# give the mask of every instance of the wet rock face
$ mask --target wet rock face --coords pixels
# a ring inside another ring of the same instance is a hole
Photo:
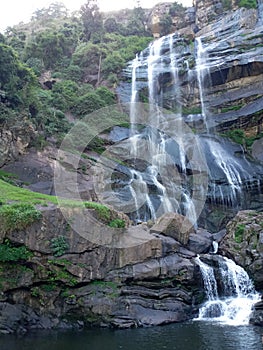
[[[263,286],[263,229],[262,225],[263,221],[263,214],[252,211],[240,211],[235,217],[227,226],[227,233],[220,246],[221,252],[231,258],[238,264],[245,268],[245,269],[254,281],[256,289],[262,290]]]

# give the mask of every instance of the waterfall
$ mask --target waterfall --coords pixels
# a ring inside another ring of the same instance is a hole
[[[217,283],[215,277],[213,268],[206,264],[201,261],[199,257],[197,257],[196,260],[200,268],[204,284],[205,291],[207,296],[210,301],[213,300],[217,300],[218,298]]]
[[[224,175],[228,184],[228,188],[230,189],[228,196],[224,195],[223,194],[222,190],[220,185],[217,186],[217,190],[219,189],[221,192],[221,197],[223,201],[228,203],[233,206],[233,205],[237,205],[240,200],[242,196],[242,190],[243,182],[240,175],[245,173],[245,171],[237,161],[237,160],[228,153],[220,143],[211,140],[208,142],[206,142],[206,146],[209,146],[210,154],[214,157],[214,161],[217,167],[217,172],[222,172]],[[248,178],[251,176],[247,173]],[[216,197],[214,194],[214,199]]]
[[[262,192],[262,178],[263,168],[246,154],[242,146],[212,132],[221,119],[220,113],[228,119],[228,112],[221,112],[218,106],[226,100],[224,92],[218,96],[213,96],[213,85],[223,81],[225,65],[224,60],[227,49],[233,56],[233,51],[226,39],[231,37],[236,43],[235,32],[239,30],[238,38],[243,30],[239,22],[243,12],[239,10],[230,17],[231,23],[222,18],[222,22],[227,29],[222,37],[218,31],[214,36],[208,33],[195,39],[195,46],[178,33],[174,33],[156,40],[130,62],[125,73],[129,81],[123,84],[123,102],[130,101],[130,121],[131,125],[130,136],[123,154],[129,154],[128,167],[132,168],[129,179],[124,184],[123,199],[133,196],[134,211],[128,213],[135,222],[145,221],[156,218],[167,212],[177,212],[186,216],[195,224],[198,219],[201,225],[210,224],[206,217],[210,205],[220,209],[227,217],[229,208],[232,216],[236,211],[261,205],[261,198],[252,202],[251,193],[259,197]],[[222,220],[208,214],[212,219],[212,230],[221,230]],[[138,180],[143,191],[144,201],[134,197],[138,195],[133,186]],[[202,176],[193,186],[193,182],[202,172],[207,178],[205,187]],[[199,159],[192,161],[192,153],[197,149]],[[198,162],[203,156],[204,162]],[[187,132],[185,125],[190,128]],[[202,110],[200,115],[199,104]],[[143,108],[139,104],[145,104]]]
[[[253,304],[259,300],[259,296],[255,291],[253,284],[249,277],[243,268],[235,264],[232,260],[218,256],[218,275],[219,281],[216,280],[214,269],[200,260],[200,257],[196,258],[196,262],[199,266],[203,280],[205,292],[208,299],[200,309],[197,320],[207,320],[219,322],[223,324],[238,325],[249,324],[249,318]],[[222,291],[220,297],[219,296],[218,287],[219,289],[218,282],[222,285]]]
[[[169,181],[164,186],[164,178],[171,179],[170,169],[172,163],[168,148],[174,152],[174,147],[177,149],[178,165],[185,180],[187,181],[186,171],[186,156],[185,151],[187,146],[187,142],[182,117],[180,101],[181,97],[179,76],[178,55],[176,51],[176,40],[182,40],[173,34],[167,37],[163,37],[153,42],[149,47],[148,51],[136,56],[130,66],[132,80],[131,87],[131,95],[130,120],[132,125],[130,141],[131,145],[131,153],[134,158],[134,169],[130,170],[132,175],[129,183],[130,193],[134,199],[135,207],[132,217],[135,222],[147,221],[168,212],[179,212],[189,216],[191,221],[196,224],[197,215],[195,205],[191,197],[192,192],[187,184],[182,184],[180,178],[180,186]],[[174,120],[167,120],[161,109],[163,97],[159,81],[159,75],[169,74],[173,88],[172,98],[176,107],[176,114],[174,114]],[[149,110],[145,129],[139,133],[135,126],[140,124],[140,110],[136,105],[139,90],[143,85],[148,92]],[[176,127],[176,145],[171,149],[171,141],[165,132],[161,131],[164,123],[169,124],[171,121],[171,127]],[[144,204],[141,206],[141,201],[136,199],[137,193],[134,187],[135,180],[140,182],[140,187],[144,197]],[[136,170],[136,164],[140,159],[149,160],[151,165],[145,166],[144,170]],[[147,79],[147,85],[144,83],[146,77]],[[142,151],[138,150],[141,146]],[[140,154],[143,150],[144,154]]]
[[[205,49],[203,46],[201,37],[197,37],[199,38],[196,38],[197,49],[196,60],[196,68],[198,85],[200,98],[201,107],[202,115],[204,122],[206,130],[208,130],[207,117],[208,112],[207,109],[205,102],[205,82],[209,77],[209,69],[207,61],[207,54]]]

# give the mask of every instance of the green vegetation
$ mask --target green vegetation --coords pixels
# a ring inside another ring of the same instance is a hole
[[[18,204],[4,205],[0,207],[0,225],[2,232],[8,232],[12,230],[19,229],[23,229],[41,218],[41,212],[35,209],[34,205],[23,203]]]
[[[194,107],[183,107],[182,109],[182,113],[186,115],[197,114],[201,114],[202,110],[201,111],[201,107],[197,106],[192,106]]]
[[[223,0],[222,3],[223,9],[226,11],[231,9],[232,8],[232,4],[231,0]]]
[[[10,242],[10,241],[6,239],[3,244],[0,244],[0,261],[1,263],[10,262],[16,262],[25,260],[26,262],[32,255],[32,254],[24,245],[20,246],[13,246]]]
[[[2,180],[0,180],[0,204],[5,204],[0,207],[0,228],[5,232],[14,229],[21,229],[31,224],[35,221],[41,219],[41,212],[35,209],[34,205],[39,204],[46,206],[49,203],[58,204],[63,207],[84,208],[94,209],[97,215],[97,219],[108,225],[112,221],[111,214],[111,210],[106,206],[96,202],[84,202],[76,200],[65,200],[67,199],[59,200],[57,197],[38,193],[29,191],[29,190],[17,187]],[[8,204],[11,202],[19,202],[17,203]]]
[[[98,216],[98,219],[104,222],[109,222],[111,218],[111,213],[110,209],[103,205],[95,202],[85,202],[84,204],[86,208],[90,209],[94,209],[96,212]]]
[[[239,0],[238,5],[240,7],[244,7],[249,9],[251,8],[255,8],[256,10],[257,6],[257,0]]]
[[[11,184],[14,184],[14,180],[17,179],[17,176],[14,174],[0,170],[0,180],[2,180]]]
[[[47,137],[52,136],[59,142],[72,126],[68,114],[80,118],[98,109],[116,103],[116,96],[112,88],[116,86],[121,72],[127,61],[134,58],[135,54],[144,49],[152,39],[151,35],[146,26],[147,21],[146,12],[139,6],[128,12],[129,18],[124,21],[114,15],[106,16],[100,12],[96,3],[92,0],[87,0],[77,13],[70,14],[62,3],[53,3],[47,8],[39,9],[33,13],[30,23],[7,28],[5,35],[0,37],[0,125],[4,123],[11,126],[37,131],[39,135],[34,142],[41,149],[47,145]]]
[[[54,237],[51,241],[51,249],[53,253],[54,256],[58,257],[64,255],[69,248],[69,245],[66,240],[64,236],[57,236],[59,237]]]
[[[235,130],[230,130],[225,133],[224,135],[226,136],[236,143],[243,145],[244,144],[245,134],[244,136],[244,131],[240,129],[233,129]]]
[[[55,285],[62,281],[63,282],[68,285],[72,287],[74,287],[78,283],[75,277],[72,275],[67,271],[65,266],[63,267],[59,266],[55,269],[51,269],[53,270],[48,271],[48,284]]]
[[[92,281],[90,284],[91,287],[94,288],[94,295],[97,291],[98,290],[103,292],[110,298],[116,298],[119,294],[118,284],[116,282],[108,281],[102,281],[98,280],[96,281]]]
[[[227,107],[223,107],[221,110],[221,113],[225,113],[229,111],[236,111],[242,108],[243,106],[244,108],[244,104],[240,104],[238,105],[231,106]]]
[[[247,137],[244,132],[243,130],[239,129],[232,129],[234,130],[230,130],[223,134],[223,136],[225,136],[229,138],[233,141],[237,143],[245,146],[248,148],[250,148],[255,140],[259,139],[263,137],[263,133],[261,133],[255,136]]]
[[[243,234],[245,230],[245,225],[243,224],[238,224],[235,231],[235,236],[234,238],[236,243],[242,243],[243,239]]]
[[[11,202],[16,202],[34,205],[35,204],[45,204],[50,202],[51,203],[57,204],[57,198],[52,196],[47,195],[29,191],[29,190],[18,187],[15,186],[2,180],[0,180],[0,202],[8,204]],[[0,207],[0,212],[2,208],[3,207]]]
[[[125,228],[125,221],[121,219],[115,219],[111,221],[110,220],[109,227],[116,228]]]

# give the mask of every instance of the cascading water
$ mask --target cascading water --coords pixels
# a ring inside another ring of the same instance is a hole
[[[132,78],[132,82],[125,92],[125,99],[129,95],[131,104],[130,113],[131,129],[129,143],[130,154],[133,158],[131,177],[129,185],[133,183],[134,172],[138,172],[138,176],[144,183],[144,187],[148,192],[143,207],[140,201],[134,199],[135,214],[130,215],[135,222],[145,221],[159,216],[168,211],[178,212],[184,215],[187,211],[190,219],[194,224],[199,217],[199,222],[202,226],[207,224],[207,211],[203,211],[200,217],[197,213],[200,202],[196,202],[192,199],[194,191],[191,177],[199,172],[198,168],[191,169],[192,165],[187,152],[191,146],[184,129],[180,129],[183,124],[189,125],[199,143],[207,165],[208,189],[204,188],[203,192],[206,196],[206,206],[211,213],[216,207],[228,217],[233,216],[238,210],[247,209],[261,209],[263,184],[262,177],[263,170],[262,166],[249,158],[242,146],[211,132],[216,129],[214,102],[210,97],[213,93],[214,85],[220,84],[225,75],[225,61],[226,51],[232,55],[236,51],[229,46],[228,39],[234,42],[237,31],[239,39],[243,32],[241,21],[243,10],[231,15],[228,19],[222,18],[222,26],[225,32],[208,33],[196,38],[194,45],[178,34],[174,33],[156,40],[145,50],[136,56],[126,71],[128,78]],[[144,127],[140,126],[140,114],[137,103],[149,101],[147,120]],[[168,173],[172,167],[176,168],[180,178],[180,184],[173,182],[172,176],[165,182],[161,176],[164,172]],[[168,123],[166,130],[177,128],[176,141],[172,142],[164,131],[160,127],[164,120]],[[220,217],[214,226],[214,217],[212,226],[205,226],[214,231],[222,229],[222,222]],[[215,99],[228,100],[227,96],[223,94],[218,97],[213,95]],[[170,169],[166,170],[168,157],[171,161]],[[163,114],[162,107],[172,112]],[[148,143],[147,147],[141,146],[146,139]],[[136,193],[130,188],[130,192],[133,198]],[[255,202],[251,200],[252,196],[258,196]],[[145,166],[139,160],[144,158]],[[221,104],[216,100],[216,106]],[[182,122],[176,124],[175,120]]]
[[[253,284],[243,268],[235,264],[232,260],[218,256],[218,271],[217,282],[215,275],[214,268],[201,261],[199,257],[196,259],[196,263],[199,265],[204,284],[205,291],[208,301],[200,308],[198,320],[207,320],[219,322],[232,325],[243,325],[249,323],[249,318],[253,304],[259,300],[259,295],[255,292]],[[220,282],[221,293],[218,292],[219,284]]]
[[[147,56],[141,54],[134,59],[131,65],[132,78],[131,109],[130,107],[131,135],[130,139],[131,145],[131,151],[135,165],[140,156],[138,153],[138,145],[143,138],[148,140],[147,149],[147,157],[151,161],[151,165],[147,165],[143,171],[137,171],[135,168],[131,170],[132,177],[129,185],[132,186],[135,177],[145,184],[141,187],[148,188],[154,188],[154,194],[144,192],[145,200],[143,207],[138,208],[138,202],[136,198],[134,199],[135,205],[135,212],[132,216],[133,220],[138,222],[156,218],[158,209],[158,215],[169,212],[179,212],[184,213],[188,212],[194,224],[196,223],[195,205],[191,198],[191,192],[188,185],[179,187],[175,185],[168,185],[169,189],[164,186],[160,177],[167,165],[167,148],[171,142],[165,133],[159,130],[160,124],[164,122],[165,118],[162,113],[161,109],[163,97],[159,82],[159,76],[169,74],[173,88],[173,98],[176,111],[174,118],[178,120],[177,125],[177,135],[178,159],[181,173],[186,173],[186,157],[185,153],[186,143],[183,128],[180,133],[180,125],[183,124],[182,117],[180,100],[181,96],[180,89],[178,55],[176,51],[175,38],[173,34],[155,41],[150,45]],[[141,83],[141,70],[147,67],[147,86],[143,86],[148,90],[149,112],[147,120],[148,125],[140,135],[137,131],[138,117],[139,113],[136,106],[138,99],[138,87]],[[130,186],[130,192],[133,197],[137,194]],[[176,36],[176,39],[182,40]],[[176,199],[180,197],[179,201]]]
[[[229,207],[238,207],[245,206],[244,194],[243,191],[250,187],[256,187],[255,184],[258,183],[257,175],[250,172],[242,147],[234,152],[234,154],[240,153],[242,155],[237,158],[229,152],[231,145],[227,146],[224,140],[219,140],[212,136],[209,120],[209,109],[206,100],[206,92],[211,86],[210,69],[217,65],[217,58],[213,56],[214,44],[204,46],[203,41],[207,37],[198,37],[196,40],[196,73],[199,91],[200,101],[202,116],[208,136],[201,135],[204,152],[206,152],[208,157],[213,159],[213,166],[209,170],[209,176],[211,180],[209,185],[210,199],[211,203],[220,203]],[[232,28],[229,36],[233,35]],[[222,174],[221,178],[217,174]],[[214,181],[217,177],[219,179]]]
[[[196,38],[197,49],[196,68],[197,76],[199,91],[201,107],[201,111],[205,126],[206,130],[208,130],[207,117],[208,112],[207,109],[205,102],[205,93],[204,89],[205,83],[209,78],[209,67],[207,61],[207,55],[206,51],[203,46],[201,37]]]

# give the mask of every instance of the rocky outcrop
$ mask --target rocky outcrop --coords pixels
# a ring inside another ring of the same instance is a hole
[[[194,235],[204,237],[198,247],[198,240],[189,239],[188,245],[182,244],[170,236],[175,236],[171,227],[166,232],[166,236],[162,235],[163,228],[157,233],[150,233],[150,229],[144,224],[114,231],[114,241],[110,245],[107,237],[99,243],[77,233],[72,222],[67,222],[57,206],[38,207],[42,214],[42,219],[23,230],[1,230],[1,249],[4,249],[6,242],[14,251],[20,247],[26,247],[27,255],[13,260],[2,260],[0,264],[0,311],[0,333],[23,333],[30,329],[73,328],[81,328],[88,324],[121,328],[157,325],[188,320],[196,315],[197,305],[204,297],[199,269],[194,260],[196,253],[189,250],[193,246],[199,253],[205,253],[213,239],[211,234],[197,231]],[[90,224],[87,230],[96,236],[110,234],[110,227],[96,226],[92,228]],[[94,210],[86,209],[85,216],[96,217]],[[69,208],[76,218],[76,211]]]
[[[240,211],[235,217],[227,226],[227,233],[220,245],[220,252],[232,259],[246,270],[254,282],[256,289],[262,291],[263,285],[263,213],[258,213],[254,211],[249,210],[245,211]],[[254,304],[249,323],[263,327],[263,305],[262,300]]]
[[[188,26],[192,29],[194,28],[195,18],[195,9],[191,8],[185,9],[182,5],[178,4],[173,4],[165,2],[162,2],[156,5],[155,5],[151,12],[149,16],[148,27],[150,28],[154,38],[159,38],[162,34],[164,28],[162,26],[162,22],[164,18],[169,17],[171,21],[171,26],[170,31],[171,33],[179,30]],[[167,31],[167,28],[164,29]]]
[[[253,310],[250,319],[250,323],[254,325],[261,326],[262,328],[263,324],[263,302],[262,300],[258,302],[253,306]]]
[[[0,135],[0,169],[4,165],[8,163],[17,159],[19,155],[24,154],[26,149],[31,141],[35,136],[35,132],[31,124],[24,122],[20,126],[16,124],[12,127],[8,127],[7,125],[1,126]]]
[[[227,226],[227,233],[220,245],[220,251],[227,256],[235,261],[236,263],[244,268],[254,280],[256,288],[262,291],[263,285],[263,225],[262,227],[263,219],[263,214],[252,211],[240,211],[233,220],[230,221]]]

